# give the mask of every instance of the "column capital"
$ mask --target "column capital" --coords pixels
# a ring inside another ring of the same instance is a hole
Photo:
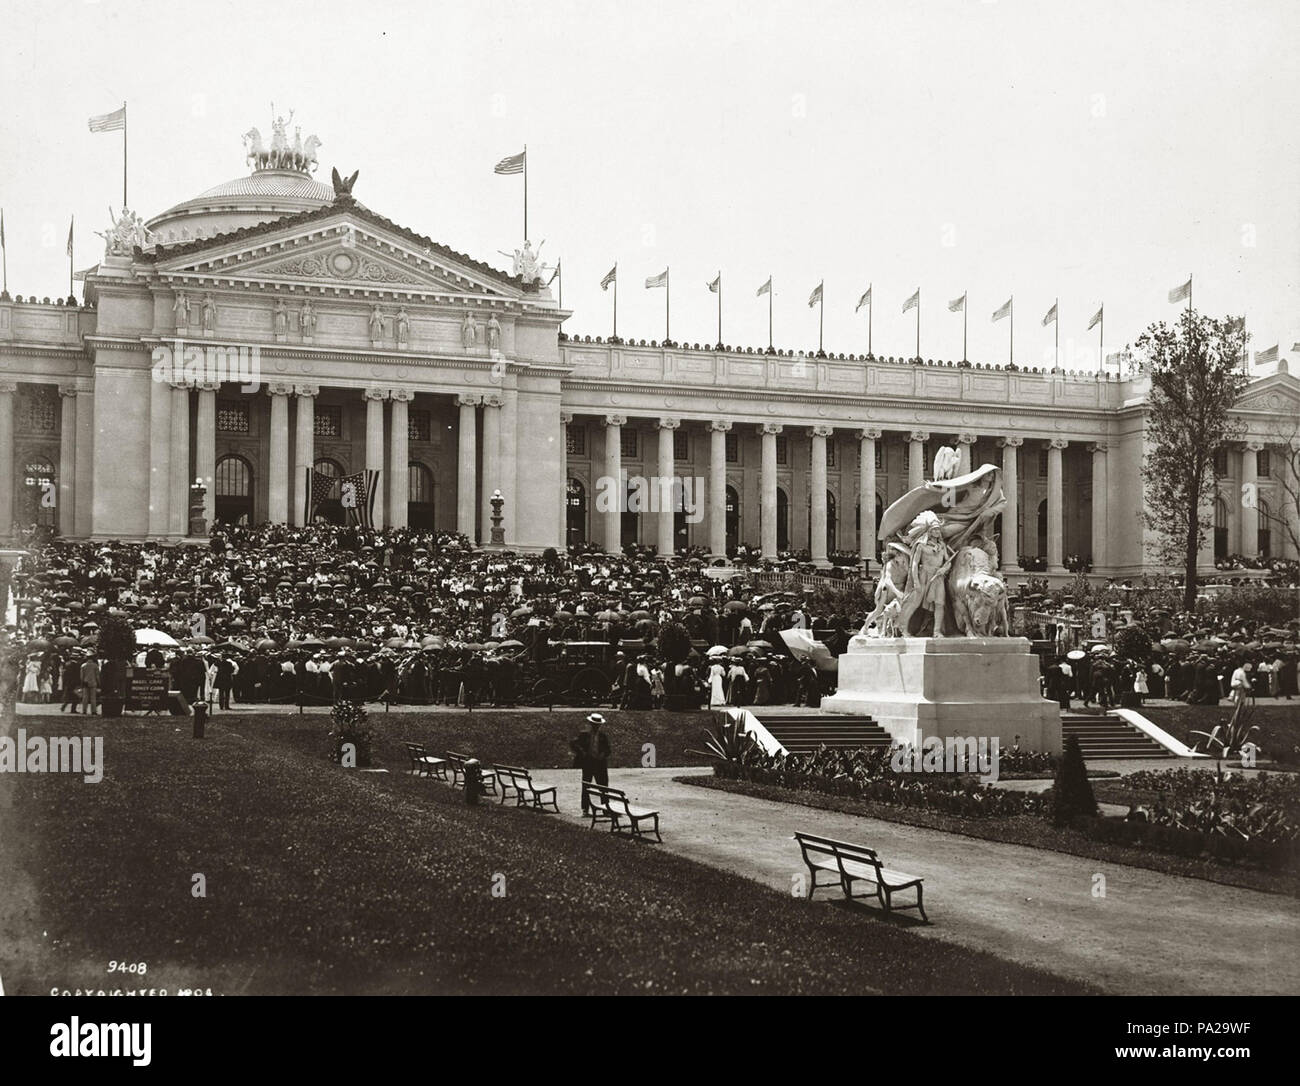
[[[908,440],[923,443],[929,440],[930,436],[929,432],[921,430],[914,430],[909,432],[908,436]]]
[[[860,440],[880,440],[882,436],[881,428],[871,427],[860,429],[859,434]]]
[[[603,417],[604,426],[620,427],[626,424],[628,418],[624,415],[610,414]]]
[[[1246,440],[1243,444],[1243,451],[1248,451],[1257,453],[1264,450],[1266,446],[1264,442],[1256,440]]]
[[[834,427],[827,424],[818,424],[811,427],[811,434],[815,437],[828,438],[832,436],[834,432]]]
[[[763,435],[780,435],[783,431],[783,425],[779,423],[767,421],[758,425],[758,432]]]
[[[961,432],[956,437],[957,444],[971,445],[975,444],[977,440],[977,435],[967,432]]]
[[[202,392],[216,392],[220,390],[222,382],[215,380],[210,381],[197,381],[195,387]]]
[[[410,403],[414,397],[414,392],[406,388],[397,388],[390,391],[390,399],[395,402]]]
[[[75,385],[58,385],[58,396],[68,398],[74,397],[79,393]]]
[[[1063,450],[1069,445],[1068,439],[1060,438],[1052,438],[1046,442],[1047,446],[1052,449]]]
[[[319,386],[311,384],[296,384],[294,387],[295,394],[300,398],[315,398],[319,393]]]
[[[501,408],[504,402],[502,396],[495,393],[491,393],[483,395],[482,400],[483,408]]]
[[[712,420],[709,424],[708,429],[712,432],[726,433],[731,431],[732,427],[732,422],[723,420]]]
[[[1109,447],[1105,442],[1094,442],[1086,445],[1086,450],[1093,455],[1103,455],[1108,451]]]
[[[387,400],[390,394],[388,389],[384,388],[368,388],[363,390],[363,398],[367,401],[377,401],[381,402]]]
[[[18,387],[17,383],[13,381],[0,381],[0,394],[7,393],[15,393]]]
[[[675,430],[679,428],[680,424],[680,419],[673,417],[662,417],[657,420],[656,425],[658,429],[667,430]]]
[[[266,389],[267,394],[272,397],[293,395],[294,387],[291,383],[283,382],[272,382],[267,384]]]
[[[476,406],[480,404],[483,398],[481,394],[471,393],[459,393],[456,397],[456,401],[459,406]]]
[[[1024,438],[1020,436],[1005,436],[998,439],[996,443],[997,447],[1002,448],[1020,448],[1023,444]]]
[[[565,412],[561,411],[560,416],[562,425],[566,427],[572,422],[575,416],[572,412]]]

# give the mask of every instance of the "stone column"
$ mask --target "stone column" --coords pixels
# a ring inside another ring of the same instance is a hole
[[[908,487],[909,491],[923,485],[927,466],[925,462],[925,442],[929,440],[929,433],[924,431],[912,431],[909,435]]]
[[[708,508],[709,532],[709,551],[711,557],[726,557],[726,434],[731,430],[732,422],[714,420],[709,423],[710,441]]]
[[[190,392],[193,382],[189,379],[172,384],[170,461],[171,473],[171,498],[170,519],[172,535],[185,536],[189,535],[189,488],[194,479],[190,463]]]
[[[876,428],[867,428],[860,431],[858,495],[859,511],[859,550],[861,558],[874,560],[876,551],[876,531],[875,516],[876,494],[875,459],[876,443],[881,437],[881,431]]]
[[[473,541],[477,538],[476,521],[477,499],[476,463],[477,447],[477,406],[481,401],[481,396],[474,394],[459,394],[456,401],[459,407],[457,492],[457,532]]]
[[[319,392],[319,386],[307,384],[295,384],[296,409],[294,455],[294,500],[293,523],[300,526],[308,523],[308,509],[310,501],[309,470],[314,467],[314,400]]]
[[[560,444],[558,453],[561,483],[559,510],[559,527],[558,538],[560,542],[558,549],[562,554],[568,543],[568,510],[569,506],[567,456],[567,430],[574,417],[570,412],[560,412],[561,426],[559,438]]]
[[[482,542],[490,541],[492,507],[491,497],[495,489],[501,489],[501,454],[502,397],[495,393],[484,394],[483,405],[482,469],[480,515]]]
[[[408,405],[413,398],[413,394],[409,389],[399,388],[391,391],[390,448],[388,523],[393,528],[404,528],[408,526],[409,479],[409,430]]]
[[[95,429],[94,420],[94,392],[92,388],[83,387],[78,390],[76,415],[77,437],[75,453],[76,459],[76,498],[75,535],[83,538],[91,535],[93,524],[93,490]]]
[[[1022,437],[1010,436],[1000,439],[997,443],[1002,450],[1002,465],[1003,487],[1006,504],[1002,514],[1002,530],[1000,544],[1001,569],[1012,573],[1019,569],[1019,526],[1018,451],[1024,442]]]
[[[829,567],[827,536],[827,494],[826,441],[833,433],[833,427],[826,425],[816,425],[811,428],[810,474],[811,498],[810,554],[812,563],[823,568]]]
[[[293,394],[294,386],[284,382],[273,382],[266,388],[271,400],[271,415],[269,439],[268,480],[268,523],[283,524],[289,522],[289,448],[288,397]]]
[[[782,431],[782,425],[774,422],[765,422],[758,427],[761,435],[761,464],[760,541],[761,557],[775,559],[778,555],[777,506],[777,461],[776,438]]]
[[[1246,442],[1240,452],[1240,492],[1235,504],[1240,521],[1240,552],[1243,556],[1252,558],[1257,556],[1259,549],[1258,529],[1259,525],[1259,509],[1257,475],[1258,464],[1257,455],[1264,447],[1262,442]],[[1279,548],[1273,548],[1276,554]]]
[[[77,390],[75,386],[59,386],[61,406],[60,452],[58,468],[58,483],[56,499],[57,524],[61,536],[71,536],[75,534],[75,495],[77,418],[76,409]]]
[[[198,394],[195,440],[195,477],[202,480],[206,491],[204,499],[204,518],[210,531],[215,518],[216,407],[216,397],[220,387],[220,381],[202,381],[197,384]]]
[[[604,420],[605,430],[604,475],[607,481],[604,487],[598,484],[596,488],[597,506],[599,507],[602,490],[606,496],[603,503],[608,507],[601,513],[604,549],[608,553],[621,554],[621,511],[624,505],[625,489],[622,481],[621,460],[621,428],[626,422],[626,417],[621,415],[605,415]],[[608,497],[612,493],[614,501]]]
[[[1108,491],[1106,445],[1099,442],[1086,446],[1092,455],[1092,490],[1091,535],[1092,564],[1094,572],[1099,572],[1108,565]]]
[[[17,383],[12,381],[0,381],[0,539],[9,537],[13,531],[13,506],[14,498],[13,485],[15,476],[13,411],[14,395],[17,390]]]
[[[1047,516],[1047,571],[1053,573],[1063,572],[1063,473],[1062,452],[1069,443],[1064,439],[1058,438],[1048,441]]]
[[[388,399],[389,390],[381,388],[368,388],[363,393],[366,405],[365,467],[368,472],[380,472],[372,504],[373,512],[372,521],[374,528],[382,528],[386,525],[384,494],[384,402]]]
[[[500,424],[499,471],[500,481],[495,485],[501,489],[504,500],[502,511],[502,524],[503,536],[508,547],[513,547],[518,537],[516,515],[520,502],[520,496],[517,490],[518,466],[519,394],[514,387],[503,387],[501,395]]]
[[[977,439],[976,435],[969,433],[962,433],[957,436],[957,449],[959,456],[959,462],[957,470],[958,475],[968,474],[972,469],[972,460],[971,449]]]
[[[168,381],[153,374],[150,385],[150,439],[148,534],[152,537],[166,536],[171,528],[171,496],[173,492],[171,480],[171,425],[172,391]]]
[[[679,419],[666,417],[658,419],[658,478],[656,482],[656,496],[660,502],[657,525],[657,547],[659,555],[670,556],[674,553],[675,498],[680,494],[684,494],[684,490],[672,487],[670,482],[676,478],[674,454],[674,436],[679,424]]]

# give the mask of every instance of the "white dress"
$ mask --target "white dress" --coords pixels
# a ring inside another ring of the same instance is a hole
[[[710,708],[725,706],[726,698],[723,685],[725,670],[720,664],[713,664],[710,669],[710,695],[709,704]]]

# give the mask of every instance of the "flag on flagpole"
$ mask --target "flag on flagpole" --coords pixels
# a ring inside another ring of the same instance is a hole
[[[808,305],[810,308],[815,306],[822,301],[823,295],[823,290],[824,282],[818,285],[811,293],[808,300]]]
[[[1058,317],[1058,302],[1054,304],[1045,315],[1042,320],[1042,326],[1045,327],[1057,321]]]
[[[1278,362],[1280,343],[1270,348],[1263,351],[1257,351],[1255,354],[1255,363],[1256,365]]]
[[[992,314],[991,321],[996,322],[1009,316],[1011,312],[1012,301],[1010,298],[1007,303],[1000,307]]]
[[[1086,329],[1090,330],[1098,325],[1103,320],[1104,304],[1092,317]]]
[[[1190,277],[1187,282],[1169,291],[1168,298],[1169,304],[1178,303],[1186,300],[1190,298],[1192,286],[1192,281]]]
[[[557,259],[557,263],[553,271],[551,276],[547,281],[546,285],[548,288],[560,274],[562,262],[562,259]]]
[[[967,296],[964,292],[962,296],[949,302],[948,305],[950,312],[965,312]]]
[[[859,299],[855,307],[855,313],[859,311],[864,305],[872,306],[872,288],[870,285]]]
[[[520,174],[524,170],[526,158],[526,151],[503,158],[494,167],[494,174],[507,175]]]
[[[125,105],[113,112],[89,118],[88,124],[90,132],[106,132],[124,129],[126,121]]]
[[[602,291],[607,291],[609,286],[616,282],[616,276],[617,264],[602,278],[600,283]]]
[[[771,293],[772,287],[772,279],[770,276],[767,281],[756,290],[756,297]]]
[[[668,269],[657,275],[645,278],[645,288],[649,289],[661,287],[666,287],[668,280]]]
[[[375,499],[378,492],[378,480],[381,473],[377,470],[366,470],[341,478],[341,499],[346,510],[348,523],[367,528],[373,527],[373,518]]]
[[[74,235],[75,215],[70,220],[69,234],[67,239],[66,254],[69,258],[73,257]]]
[[[720,272],[713,281],[708,283],[707,286],[710,292],[717,293],[720,291],[721,276]]]
[[[903,306],[902,311],[904,313],[919,307],[920,289],[918,288],[916,292],[910,297],[906,301]]]

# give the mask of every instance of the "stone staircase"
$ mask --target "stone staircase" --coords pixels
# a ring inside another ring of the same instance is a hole
[[[1078,739],[1085,761],[1116,759],[1172,758],[1176,755],[1127,722],[1108,713],[1098,714],[1063,712],[1061,716],[1062,741],[1074,734]]]
[[[751,706],[751,711],[775,739],[790,753],[805,753],[813,751],[823,744],[830,748],[857,749],[863,747],[889,747],[893,745],[889,733],[868,716],[840,714],[800,714],[758,713]]]

